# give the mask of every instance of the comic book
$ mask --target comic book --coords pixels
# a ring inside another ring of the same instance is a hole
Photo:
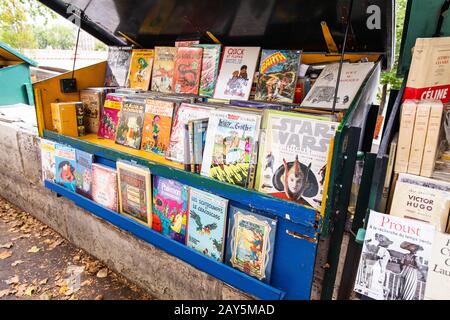
[[[94,158],[94,155],[81,150],[76,149],[76,169],[75,173],[76,181],[76,192],[88,198],[92,198],[92,166]]]
[[[153,176],[153,216],[152,229],[174,240],[184,244],[186,243],[187,223],[188,201],[188,186],[183,185],[177,181],[157,176]]]
[[[192,47],[198,47],[203,48],[203,54],[201,72],[200,84],[199,91],[199,95],[209,97],[213,97],[214,89],[216,84],[220,61],[221,45],[217,44],[197,44]]]
[[[153,49],[133,49],[131,57],[131,60],[128,78],[129,88],[136,89],[148,90],[149,88],[152,70],[153,67],[154,51]]]
[[[99,129],[97,135],[102,138],[110,139],[111,140],[115,140],[116,136],[117,127],[119,119],[120,111],[122,107],[123,95],[117,94],[108,94],[106,97],[99,124]]]
[[[117,128],[116,139],[116,143],[131,147],[137,149],[139,149],[141,145],[142,132],[144,119],[145,105],[145,101],[142,99],[136,99],[124,98]]]
[[[290,50],[273,50],[263,49],[261,55],[261,60],[259,68],[259,74],[255,97],[255,100],[279,102],[286,102],[293,103],[294,98],[298,72],[300,61],[300,51]]]
[[[173,112],[175,103],[167,101],[152,99],[146,99],[143,130],[142,136],[141,149],[161,155],[165,155],[169,144],[172,122]]]
[[[76,167],[76,151],[74,148],[61,144],[57,143],[55,146],[55,156],[56,178],[56,183],[66,188],[71,191],[76,192],[76,179],[75,175]]]
[[[44,182],[46,180],[55,181],[56,176],[55,155],[55,147],[56,143],[52,141],[41,138],[40,141],[41,156],[42,174],[42,178]]]
[[[92,163],[92,199],[97,203],[113,211],[118,212],[118,198],[117,177],[116,170],[112,168],[96,163]]]
[[[173,77],[175,61],[176,51],[176,47],[155,47],[155,57],[153,65],[152,79],[151,84],[151,90],[153,91],[169,93],[174,92],[173,83]]]
[[[196,120],[192,120],[193,128],[193,154],[194,172],[199,173],[201,172],[201,166],[203,159],[203,154],[206,141],[206,136],[209,119],[198,119]]]
[[[188,229],[187,246],[201,253],[218,261],[223,261],[227,213],[228,200],[206,192],[190,187],[189,190],[189,198]]]
[[[257,147],[260,129],[261,114],[249,112],[230,110],[216,110],[211,113],[209,120],[206,137],[205,147],[202,160],[201,174],[215,179],[244,187],[246,187],[249,181],[249,172],[251,163],[255,161],[253,150]]]
[[[105,75],[105,82],[104,86],[107,87],[118,86],[125,87],[127,84],[127,78],[131,59],[132,47],[130,46],[110,46],[108,49],[108,53],[106,70]]]
[[[198,94],[198,92],[200,81],[203,50],[203,48],[185,47],[178,47],[175,60],[173,83],[174,93],[183,93]]]
[[[230,206],[229,213],[229,223],[226,250],[226,258],[225,262],[233,267],[242,271],[266,283],[270,283],[271,273],[275,244],[275,240],[277,225],[277,220],[239,208],[234,206]]]
[[[98,132],[100,116],[102,107],[103,99],[103,93],[97,89],[88,89],[80,90],[80,99],[83,104],[84,112],[84,124],[86,133],[96,133]]]

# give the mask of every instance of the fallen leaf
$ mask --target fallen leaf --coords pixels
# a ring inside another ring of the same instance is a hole
[[[66,296],[69,296],[73,294],[73,289],[69,288],[66,283],[59,289],[59,293]]]
[[[5,290],[0,290],[0,298],[7,296],[11,294],[13,294],[17,292],[17,290],[13,289],[3,289]]]
[[[23,263],[25,262],[21,260],[18,260],[14,261],[12,264],[11,262],[11,266],[13,266],[13,267],[19,264]]]
[[[48,292],[45,292],[40,295],[40,300],[51,300],[53,298],[52,293]]]
[[[49,227],[45,225],[43,226],[42,226],[38,229],[41,231]]]
[[[95,298],[95,300],[103,300],[103,295],[99,294],[101,295],[97,295]]]
[[[68,300],[78,300],[78,299],[74,293]]]
[[[103,268],[99,270],[96,275],[99,278],[103,278],[107,277],[108,273],[108,269],[107,268]]]
[[[55,243],[50,244],[47,250],[52,250],[56,248],[58,246],[64,242],[64,239],[60,239],[54,242]]]
[[[2,244],[1,243],[0,248],[4,248],[9,249],[13,246],[13,243],[11,242],[7,242],[9,243]]]
[[[5,251],[0,252],[0,260],[2,260],[8,258],[12,256],[12,251],[7,250]]]
[[[73,257],[73,260],[76,261],[80,261],[80,259],[81,259],[79,255],[77,255]]]
[[[92,280],[88,279],[84,281],[79,285],[82,286],[88,286],[92,284]]]
[[[48,280],[48,278],[46,278],[40,281],[39,282],[40,285],[44,285],[47,284]]]
[[[16,287],[17,291],[15,293],[16,296],[20,297],[24,295],[24,294],[27,289],[28,285],[25,283],[26,284],[21,284]]]
[[[25,294],[29,296],[31,296],[35,294],[37,292],[38,288],[34,286],[32,286],[28,287],[25,291]]]
[[[18,275],[14,275],[16,276],[12,277],[7,280],[4,281],[9,285],[14,284],[20,283],[19,282],[19,277]]]
[[[23,234],[19,236],[11,239],[13,241],[24,238],[30,238],[31,235],[29,234]]]
[[[31,248],[26,252],[31,253],[36,253],[40,251],[40,248],[36,247],[38,246],[34,246]]]

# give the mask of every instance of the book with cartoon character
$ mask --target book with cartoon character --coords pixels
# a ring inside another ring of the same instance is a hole
[[[76,170],[75,174],[76,180],[76,192],[88,198],[92,198],[92,166],[94,158],[94,155],[81,150],[76,149]]]
[[[275,245],[275,240],[277,225],[277,220],[230,205],[229,214],[229,221],[225,261],[229,265],[246,273],[266,283],[270,283],[271,272]]]
[[[274,110],[264,110],[263,130],[264,134],[261,138],[255,189],[261,192],[300,203],[309,205],[318,210],[320,209],[322,198],[324,181],[326,174],[328,150],[331,138],[335,135],[339,123],[330,121],[325,117],[315,116],[298,113],[285,112]]]
[[[156,46],[154,50],[155,50],[155,57],[153,65],[152,79],[151,84],[151,90],[158,92],[170,93],[174,92],[173,83],[173,79],[175,60],[176,53],[177,51],[175,47],[160,47]]]
[[[127,78],[131,59],[132,47],[130,46],[109,46],[108,51],[107,64],[105,74],[105,81],[104,86],[107,87],[118,86],[125,87],[127,84]]]
[[[189,190],[189,205],[188,224],[187,245],[197,251],[218,261],[223,261],[227,213],[228,200],[206,192],[190,187]]]
[[[100,116],[103,100],[103,92],[97,89],[93,89],[87,88],[89,89],[80,90],[80,99],[83,104],[84,114],[84,124],[86,133],[97,133],[98,131]]]
[[[118,199],[117,176],[116,169],[96,163],[92,163],[92,199],[97,203],[113,211],[117,212],[118,206]]]
[[[153,212],[152,229],[174,240],[184,244],[186,243],[187,223],[188,201],[188,186],[182,184],[174,180],[169,179],[157,176],[153,176]]]
[[[255,97],[255,100],[293,103],[294,98],[298,72],[300,61],[300,51],[290,50],[275,50],[263,49],[261,55],[261,60],[259,70],[259,74]]]
[[[128,78],[129,88],[136,89],[148,90],[149,88],[153,65],[154,53],[154,49],[133,49],[132,51],[131,60]]]
[[[131,99],[126,97],[123,101],[122,107],[118,124],[116,136],[116,143],[119,144],[137,149],[139,149],[141,145],[142,131],[144,119],[145,105],[144,99]]]
[[[174,72],[173,83],[174,93],[183,93],[198,94],[198,92],[200,81],[203,50],[203,48],[187,47],[178,47],[176,53]]]
[[[52,141],[41,138],[40,141],[41,156],[42,174],[42,178],[45,182],[45,180],[55,181],[56,176],[55,155],[55,147],[56,143]]]
[[[62,144],[57,143],[55,146],[55,156],[56,178],[56,183],[66,188],[71,191],[76,192],[76,178],[75,174],[76,168],[76,149]]]
[[[124,96],[116,93],[112,94],[111,93],[106,96],[103,109],[101,117],[99,122],[98,137],[113,140],[115,141],[118,122]]]
[[[225,47],[223,53],[223,57],[214,93],[214,99],[223,99],[248,100],[252,86],[260,51],[260,47]]]
[[[221,45],[217,44],[198,44],[192,46],[195,47],[203,48],[203,53],[200,84],[199,91],[199,95],[208,97],[212,97],[213,95],[218,73],[220,61]]]

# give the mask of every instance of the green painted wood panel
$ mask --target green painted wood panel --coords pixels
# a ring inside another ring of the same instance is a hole
[[[34,100],[33,95],[28,96],[30,95],[26,87],[31,85],[31,81],[29,68],[28,64],[23,63],[17,65],[5,67],[0,69],[0,106],[5,105],[9,105],[19,103],[34,105]]]

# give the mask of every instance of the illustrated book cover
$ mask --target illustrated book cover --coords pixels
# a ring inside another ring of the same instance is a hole
[[[199,91],[199,95],[208,97],[212,97],[213,95],[217,79],[220,62],[221,49],[221,45],[217,44],[197,44],[192,47],[198,47],[203,48],[203,54],[201,70],[201,74]]]
[[[56,183],[62,186],[71,191],[76,192],[76,179],[75,175],[76,167],[76,149],[62,144],[57,143],[55,146],[55,156],[56,178]]]
[[[176,47],[155,47],[155,58],[153,68],[151,86],[152,91],[168,93],[174,92],[173,84],[174,64],[175,66]]]
[[[103,99],[103,92],[95,89],[85,89],[80,91],[80,99],[83,104],[84,114],[84,124],[86,133],[97,133],[98,131],[100,118],[102,109]]]
[[[76,169],[75,173],[76,181],[76,192],[86,197],[92,198],[92,166],[94,159],[94,155],[84,151],[76,149]]]
[[[199,173],[201,172],[201,167],[203,159],[203,154],[205,146],[206,140],[206,136],[209,119],[199,119],[195,120],[192,120],[193,132],[193,154],[194,172]]]
[[[108,52],[107,63],[105,75],[105,82],[104,86],[107,87],[117,86],[124,87],[127,85],[127,78],[131,59],[132,47],[130,46],[110,46]]]
[[[118,197],[117,178],[117,174],[115,169],[96,163],[92,163],[92,199],[97,203],[113,211],[118,212]]]
[[[153,66],[154,53],[154,49],[133,49],[132,51],[131,60],[128,78],[129,88],[136,89],[141,89],[147,91],[149,88]]]
[[[198,94],[199,89],[201,72],[203,49],[194,47],[178,47],[176,52],[174,72],[173,83],[174,93],[183,93]]]
[[[116,136],[116,143],[119,144],[137,149],[139,149],[141,145],[142,132],[144,119],[145,105],[145,101],[142,99],[132,99],[124,98],[118,124]]]
[[[450,282],[450,265],[449,261],[450,251],[450,234],[436,232],[434,237],[431,258],[429,265],[428,277],[427,277],[425,293],[425,300],[449,300],[450,298],[449,294]]]
[[[175,47],[190,47],[199,44],[200,41],[198,40],[181,40],[179,41],[175,41]]]
[[[48,180],[54,182],[56,178],[55,152],[56,143],[52,141],[41,138],[40,141],[41,159],[42,177],[43,181]]]
[[[105,100],[103,109],[99,124],[98,136],[106,139],[115,140],[116,136],[117,127],[119,120],[120,111],[122,107],[123,96],[118,94],[108,94]]]

